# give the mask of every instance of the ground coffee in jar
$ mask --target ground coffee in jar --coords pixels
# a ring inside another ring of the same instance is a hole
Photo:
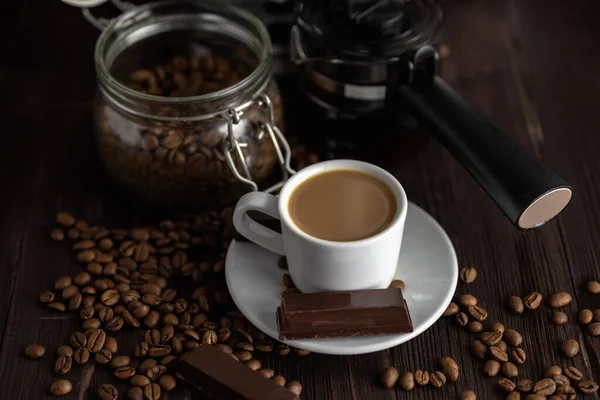
[[[263,182],[275,174],[283,154],[282,137],[272,127],[282,125],[282,107],[278,90],[272,79],[271,43],[265,26],[248,12],[226,5],[185,1],[150,4],[132,9],[113,21],[103,32],[96,46],[95,59],[99,91],[95,109],[95,125],[98,152],[109,174],[123,187],[148,203],[184,210],[216,208],[233,203],[250,187],[234,177],[230,165],[255,182]]]

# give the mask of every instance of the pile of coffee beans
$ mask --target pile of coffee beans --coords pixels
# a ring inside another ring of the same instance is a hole
[[[401,373],[394,367],[388,367],[384,369],[380,375],[380,382],[383,387],[390,388],[397,386],[406,391],[412,390],[417,386],[432,386],[436,388],[440,388],[448,382],[456,382],[459,377],[459,367],[455,360],[450,357],[443,357],[439,362],[439,369],[430,371],[418,369],[414,372],[405,372]]]
[[[149,203],[185,210],[220,208],[232,203],[249,188],[236,179],[230,169],[224,153],[228,136],[227,121],[221,114],[196,122],[177,119],[183,117],[209,115],[226,111],[233,99],[210,102],[179,102],[175,107],[171,103],[149,102],[143,112],[155,118],[140,119],[124,112],[104,98],[97,104],[95,121],[98,152],[109,174],[123,187]],[[251,72],[249,66],[209,54],[204,56],[176,56],[144,69],[135,69],[122,82],[137,92],[165,97],[190,97],[214,92],[232,86]],[[255,104],[244,111],[239,123],[235,127],[235,137],[241,144],[249,172],[255,181],[264,182],[278,172],[276,150],[268,133],[260,131],[259,124],[267,122],[266,114]],[[282,104],[277,87],[272,82],[266,91],[273,105],[275,124],[283,130]],[[248,100],[240,96],[239,105]],[[240,162],[236,161],[237,168],[243,172]],[[135,104],[144,104],[142,99]]]
[[[74,312],[81,320],[81,330],[75,332],[57,348],[54,373],[64,375],[79,365],[94,362],[112,370],[115,379],[129,382],[128,399],[160,399],[161,393],[173,390],[178,382],[172,371],[181,356],[202,344],[211,345],[265,377],[300,395],[302,387],[298,381],[289,381],[269,368],[264,368],[259,360],[254,357],[256,353],[273,353],[284,356],[293,351],[299,357],[311,353],[270,339],[246,320],[230,299],[223,277],[225,253],[231,240],[237,236],[232,225],[232,207],[219,211],[210,211],[176,220],[162,220],[158,225],[128,229],[112,229],[78,220],[66,211],[58,213],[56,219],[60,227],[51,232],[52,239],[62,241],[65,237],[55,233],[57,229],[73,239],[73,255],[84,267],[84,271],[72,276],[59,277],[51,288],[39,296],[39,301],[54,312]],[[121,349],[113,334],[126,329],[129,335],[140,335],[141,340],[134,349]],[[50,392],[57,396],[69,393],[73,388],[68,380],[60,379],[51,385]],[[113,385],[107,383],[97,388],[100,399],[116,399],[119,393]],[[23,351],[26,356],[33,359],[44,357],[45,347],[33,343]]]

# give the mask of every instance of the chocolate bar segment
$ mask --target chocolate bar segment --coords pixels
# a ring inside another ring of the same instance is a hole
[[[405,333],[412,332],[413,328],[411,318],[401,290],[396,288],[318,293],[296,293],[284,292],[281,305],[277,310],[277,320],[279,328],[280,340],[287,340],[377,335],[382,334]]]
[[[274,382],[263,377],[240,362],[208,345],[203,344],[184,357],[179,370],[177,376],[194,386],[210,399],[217,400],[297,400],[298,396],[289,390],[278,385]]]

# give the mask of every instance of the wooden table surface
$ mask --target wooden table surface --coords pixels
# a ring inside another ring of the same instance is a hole
[[[576,197],[558,219],[539,229],[525,233],[516,231],[474,181],[438,143],[430,139],[405,163],[400,157],[384,164],[404,183],[410,199],[433,215],[452,238],[461,266],[475,265],[480,273],[473,285],[458,284],[457,294],[472,293],[489,312],[489,322],[500,321],[523,334],[527,361],[520,375],[535,380],[541,378],[545,368],[553,364],[578,366],[586,375],[600,379],[600,337],[592,337],[575,322],[578,308],[600,309],[600,295],[585,293],[584,284],[591,279],[600,279],[600,136],[596,134],[600,123],[600,23],[600,2],[593,0],[566,1],[557,0],[449,0],[444,40],[452,50],[444,65],[443,76],[466,97],[490,114],[495,120],[574,187]],[[0,115],[1,124],[0,165],[0,345],[0,399],[46,399],[48,387],[58,377],[52,372],[53,356],[37,362],[25,359],[21,353],[27,344],[35,342],[48,346],[49,354],[77,328],[76,318],[47,311],[36,300],[60,275],[73,274],[80,270],[66,244],[53,243],[48,236],[57,210],[68,209],[84,219],[136,221],[137,216],[101,169],[94,152],[91,129],[91,113],[94,90],[93,48],[98,32],[83,20],[78,11],[55,0],[3,1],[8,10],[0,14]],[[481,399],[504,398],[495,378],[483,378],[482,365],[469,354],[470,333],[457,328],[451,319],[442,319],[414,340],[389,350],[361,356],[266,357],[263,361],[289,379],[297,379],[304,385],[302,399],[453,399],[463,389],[474,389]],[[383,389],[375,384],[378,371],[391,364],[400,370],[433,369],[441,356],[452,356],[461,366],[461,379],[440,389],[418,388],[409,393]],[[505,301],[512,295],[524,295],[536,289],[546,297],[561,290],[573,294],[574,300],[565,310],[571,321],[563,326],[552,326],[548,306],[519,316],[508,313]],[[68,399],[95,398],[92,389],[110,380],[107,370],[89,364],[68,374],[75,386]],[[580,341],[581,353],[569,361],[559,355],[558,345],[569,337]],[[119,336],[127,344],[136,343],[129,337]],[[190,398],[189,392],[183,389],[180,398]]]

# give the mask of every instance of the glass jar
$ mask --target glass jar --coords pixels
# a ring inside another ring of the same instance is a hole
[[[252,188],[251,181],[260,183],[272,176],[282,158],[277,137],[285,141],[277,129],[272,127],[282,125],[282,107],[279,92],[272,78],[272,52],[270,38],[264,25],[252,15],[237,8],[219,3],[178,0],[148,4],[133,8],[112,21],[104,30],[97,42],[95,53],[98,93],[94,111],[95,134],[99,155],[109,175],[128,191],[151,204],[182,210],[216,209],[233,203],[245,192]],[[246,181],[236,178],[231,168],[235,168]]]

